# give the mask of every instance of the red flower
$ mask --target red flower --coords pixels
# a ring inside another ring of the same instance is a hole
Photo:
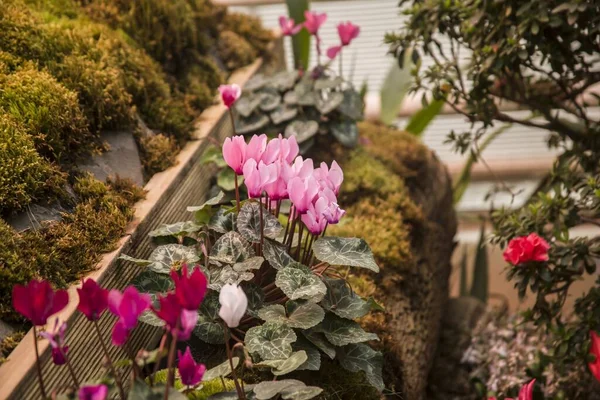
[[[103,311],[107,309],[108,305],[108,290],[101,287],[92,279],[88,279],[83,283],[82,287],[77,289],[79,299],[78,310],[84,314],[91,322],[99,319]]]
[[[171,277],[175,285],[175,294],[179,303],[184,309],[196,311],[204,299],[207,289],[208,282],[205,276],[199,267],[197,267],[188,275],[188,270],[187,265],[183,265],[180,276],[177,271],[171,271]]]
[[[60,319],[56,318],[53,332],[45,331],[40,333],[40,336],[48,340],[52,350],[51,351],[52,358],[55,365],[62,365],[67,362],[66,355],[68,351],[69,347],[65,345],[65,334],[67,327],[66,321],[59,325],[59,320]]]
[[[39,326],[46,325],[47,318],[65,308],[68,302],[68,293],[64,290],[58,290],[54,292],[49,282],[45,281],[32,280],[26,286],[20,285],[14,285],[12,294],[13,306],[15,310],[31,321],[34,325]]]
[[[198,319],[198,313],[196,309],[192,310],[187,310],[182,307],[177,298],[176,294],[172,293],[172,292],[163,297],[159,296],[158,298],[160,306],[160,309],[153,308],[154,313],[165,322],[168,331],[177,336],[177,340],[184,341],[189,339]]]
[[[523,236],[512,239],[509,243],[507,249],[503,252],[504,260],[514,265],[532,261],[548,261],[548,250],[551,248],[547,241],[542,238],[535,233],[532,233],[527,236]]]
[[[600,337],[593,331],[590,332],[591,339],[591,343],[590,354],[593,354],[596,358],[594,361],[589,363],[588,366],[591,372],[596,379],[600,382]]]
[[[140,294],[134,286],[130,286],[125,289],[123,293],[117,290],[111,290],[108,295],[108,304],[110,312],[117,316],[120,319],[114,324],[112,335],[112,341],[115,346],[122,346],[126,341],[130,331],[134,329],[137,324],[139,316],[151,305],[151,298],[149,294]]]
[[[192,356],[189,345],[183,354],[178,349],[178,356],[179,360],[178,364],[178,368],[182,383],[187,386],[196,386],[201,382],[206,369],[205,364],[196,363]]]

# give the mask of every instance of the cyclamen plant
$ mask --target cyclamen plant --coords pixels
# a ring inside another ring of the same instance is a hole
[[[376,334],[365,332],[355,320],[380,307],[371,299],[364,299],[355,293],[340,272],[340,268],[356,267],[378,272],[378,267],[366,242],[358,238],[329,237],[325,235],[328,225],[338,223],[345,213],[336,202],[343,179],[343,172],[335,161],[329,166],[323,163],[315,169],[313,161],[299,156],[299,145],[294,137],[287,139],[280,136],[270,140],[264,135],[254,135],[247,144],[242,136],[227,138],[222,147],[223,159],[235,175],[235,201],[225,205],[223,191],[201,205],[187,208],[196,216],[194,220],[165,225],[149,234],[161,244],[155,249],[147,261],[126,256],[122,258],[147,268],[134,282],[135,288],[150,295],[156,302],[174,287],[169,275],[181,270],[202,271],[207,279],[207,290],[204,301],[197,311],[197,321],[191,333],[208,344],[225,344],[230,362],[234,353],[243,360],[241,367],[265,370],[277,378],[301,370],[320,370],[322,356],[338,360],[342,367],[352,372],[363,371],[368,381],[379,390],[383,390],[382,372],[383,356],[365,343],[379,338]],[[269,390],[270,397],[263,393],[256,398],[270,398],[284,393],[283,398],[312,398],[321,392],[320,388],[308,386],[296,380],[260,382],[253,391]],[[156,313],[144,313],[139,318],[145,323],[163,327],[166,320]],[[237,396],[244,398],[244,386],[239,369],[232,367]],[[223,100],[239,92],[236,87],[221,87]],[[242,185],[246,188],[249,199],[240,199]],[[232,103],[226,103],[231,112]]]
[[[358,130],[355,123],[363,118],[363,102],[361,96],[348,81],[343,79],[342,57],[343,51],[360,34],[360,28],[350,22],[340,23],[337,27],[340,43],[326,50],[328,61],[322,64],[322,41],[319,33],[322,26],[327,20],[327,14],[305,11],[305,23],[296,25],[294,20],[283,16],[278,19],[284,36],[294,36],[304,28],[315,38],[318,61],[317,65],[310,71],[297,70],[280,72],[271,77],[258,74],[245,85],[244,94],[235,105],[236,117],[236,129],[239,134],[276,133],[283,132],[286,138],[296,137],[303,153],[313,146],[320,136],[331,134],[338,142],[347,147],[354,147],[358,140]],[[337,57],[340,67],[338,75],[330,66]]]

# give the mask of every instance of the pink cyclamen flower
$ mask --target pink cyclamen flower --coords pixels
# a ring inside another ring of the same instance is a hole
[[[204,299],[207,289],[208,282],[206,277],[199,267],[194,268],[192,272],[188,275],[188,265],[183,265],[180,275],[177,271],[171,271],[171,277],[175,286],[175,294],[179,303],[184,309],[196,311]]]
[[[339,194],[339,191],[344,178],[342,170],[335,160],[333,161],[330,169],[325,162],[321,163],[320,167],[314,170],[313,174],[319,183],[322,189],[331,189],[335,195]]]
[[[196,363],[192,356],[191,351],[188,345],[183,355],[178,349],[178,369],[181,380],[182,383],[187,386],[196,386],[201,382],[203,377],[206,370],[205,365],[200,363]]]
[[[83,386],[79,389],[78,394],[78,400],[103,400],[107,399],[108,395],[108,387],[102,383],[98,385],[91,385]]]
[[[299,153],[299,147],[295,136],[290,137],[289,139],[283,138],[280,133],[278,138],[273,139],[268,142],[265,152],[263,153],[262,160],[266,164],[270,164],[279,160],[284,161],[289,164],[292,163]]]
[[[327,18],[327,14],[325,13],[320,14],[306,10],[304,14],[305,18],[304,27],[308,30],[310,34],[315,35],[317,34],[320,28],[325,22]]]
[[[281,28],[283,36],[291,36],[295,35],[302,29],[302,25],[301,24],[295,25],[295,22],[293,18],[287,18],[284,16],[280,16],[279,19],[279,24]]]
[[[177,336],[177,340],[184,341],[189,339],[198,319],[198,314],[197,309],[191,310],[184,309],[180,304],[175,293],[167,293],[165,297],[159,296],[158,299],[160,306],[159,310],[153,307],[153,310],[158,317],[165,322],[168,331]]]
[[[588,366],[592,374],[596,380],[600,382],[600,338],[595,331],[590,331],[591,342],[590,353],[596,357],[593,362],[588,363]]]
[[[535,378],[528,383],[522,386],[519,392],[518,400],[533,400],[533,392],[535,384]]]
[[[246,161],[250,159],[254,159],[257,163],[261,161],[263,154],[267,147],[267,143],[268,139],[266,135],[262,134],[263,135],[253,135],[246,147],[245,160]]]
[[[314,169],[313,160],[309,158],[305,160],[300,156],[298,156],[292,165],[292,169],[293,177],[298,177],[304,180],[314,174]]]
[[[22,315],[31,321],[33,325],[40,326],[45,325],[49,317],[65,308],[68,302],[68,293],[64,290],[58,290],[55,292],[48,281],[31,280],[27,285],[14,285],[12,293],[12,300],[14,309]]]
[[[360,31],[360,27],[357,26],[348,21],[348,22],[344,23],[340,23],[337,27],[339,37],[343,46],[348,46],[351,42],[353,40],[359,35]]]
[[[324,197],[320,197],[315,203],[310,205],[306,213],[301,216],[301,219],[312,235],[320,235],[324,230],[327,225],[327,221],[323,213],[326,209],[328,205],[327,199]]]
[[[249,159],[244,165],[243,170],[244,182],[248,190],[248,196],[251,198],[257,198],[261,197],[262,193],[266,186],[276,181],[277,177],[277,168],[274,164],[268,165],[261,161],[258,165],[254,159]]]
[[[130,331],[134,329],[137,324],[139,316],[148,309],[151,303],[151,298],[149,294],[140,294],[134,286],[128,286],[123,293],[117,290],[110,290],[108,297],[108,304],[110,312],[119,318],[113,327],[112,338],[113,345],[120,346],[126,342]]]
[[[288,195],[287,188],[289,180],[293,177],[293,171],[290,165],[288,165],[284,160],[277,160],[274,164],[276,178],[275,181],[269,184],[265,185],[264,189],[271,200],[278,200],[287,199]]]
[[[77,309],[85,315],[89,321],[95,321],[99,319],[101,315],[108,307],[108,291],[100,286],[92,279],[88,279],[83,282],[82,287],[77,289],[79,297],[79,302]]]
[[[225,284],[220,292],[219,297],[220,306],[219,315],[227,325],[228,327],[233,328],[238,327],[241,319],[245,314],[248,306],[248,300],[246,295],[242,288],[237,285],[231,284]]]
[[[332,60],[335,59],[342,49],[342,46],[340,45],[336,46],[333,46],[327,49],[326,54],[328,58]]]
[[[346,211],[340,208],[336,202],[331,202],[323,212],[323,216],[324,216],[328,223],[333,225],[337,224],[346,213]]]
[[[53,332],[45,331],[40,333],[40,336],[48,340],[52,350],[51,351],[52,358],[55,365],[62,365],[67,362],[66,355],[68,351],[68,346],[65,346],[65,335],[67,327],[66,321],[59,325],[59,320],[60,319],[56,318],[54,326]]]
[[[306,213],[312,204],[314,199],[317,195],[319,190],[319,186],[316,180],[313,176],[308,177],[305,181],[299,177],[295,177],[291,179],[288,185],[288,191],[289,197],[297,213],[302,214]]]
[[[542,238],[535,233],[532,233],[527,236],[523,236],[512,239],[509,243],[507,248],[503,254],[505,260],[515,266],[525,262],[536,261],[548,261],[548,250],[551,248],[547,241]]]
[[[243,136],[234,136],[231,138],[226,138],[223,144],[222,152],[224,160],[230,168],[232,168],[237,175],[243,175],[243,167],[246,160],[246,153],[247,145]]]
[[[224,104],[229,109],[241,95],[241,90],[240,86],[236,84],[230,85],[220,85],[218,89],[221,95],[222,100]]]

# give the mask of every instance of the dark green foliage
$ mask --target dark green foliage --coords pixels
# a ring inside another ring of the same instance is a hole
[[[517,124],[548,131],[548,146],[558,150],[559,155],[551,171],[540,183],[538,190],[521,209],[513,210],[501,209],[491,213],[495,229],[494,243],[504,247],[512,238],[536,232],[551,244],[549,261],[516,266],[509,269],[508,278],[514,282],[520,296],[533,296],[536,304],[524,315],[551,333],[550,347],[557,350],[529,373],[543,384],[543,370],[551,363],[553,370],[564,378],[575,372],[589,374],[586,367],[590,330],[599,330],[600,299],[596,288],[576,300],[575,316],[564,315],[563,306],[575,281],[594,274],[600,250],[597,237],[571,238],[569,229],[589,221],[596,224],[600,215],[600,125],[590,109],[599,105],[599,97],[587,90],[600,81],[598,58],[593,56],[600,47],[600,3],[592,1],[519,1],[515,0],[489,1],[416,1],[405,8],[406,21],[399,34],[389,34],[386,38],[397,55],[409,48],[415,48],[434,58],[433,66],[415,72],[417,77],[413,90],[426,89],[436,98],[446,98],[448,103],[474,123],[480,122],[482,127],[468,132],[450,132],[449,139],[457,150],[481,157],[479,142],[486,143],[498,134],[487,130],[495,123]],[[531,111],[530,115],[507,114],[499,106],[500,100],[514,102],[519,108]],[[459,62],[459,54],[469,48],[469,63]],[[580,391],[571,393],[568,387],[564,398],[583,398]],[[440,46],[441,35],[450,42],[443,52]]]

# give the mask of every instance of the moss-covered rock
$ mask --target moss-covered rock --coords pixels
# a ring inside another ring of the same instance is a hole
[[[140,139],[140,148],[142,155],[143,164],[145,172],[150,176],[157,172],[162,171],[174,165],[175,165],[176,156],[179,149],[176,142],[171,138],[161,134],[158,134]]]
[[[257,54],[253,47],[243,37],[232,31],[225,31],[221,33],[218,45],[218,50],[220,58],[223,60],[228,69],[232,70],[248,64],[256,58]]]
[[[221,32],[231,31],[242,37],[257,51],[259,55],[263,56],[269,54],[269,46],[275,37],[272,32],[264,29],[259,18],[255,16],[251,16],[239,13],[228,13],[224,15],[222,22]]]

